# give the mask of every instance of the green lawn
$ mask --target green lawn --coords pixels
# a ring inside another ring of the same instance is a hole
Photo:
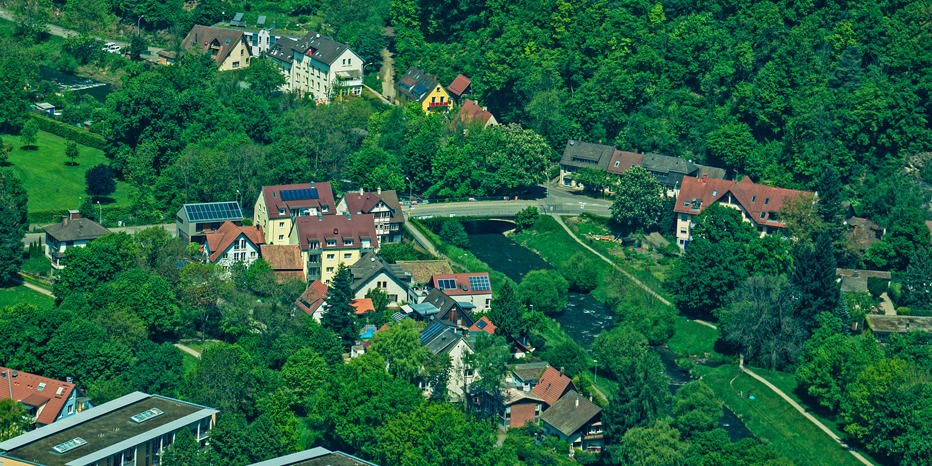
[[[202,343],[199,341],[184,341],[180,343],[202,353],[208,348],[215,345],[219,344],[221,342],[213,341],[205,341]]]
[[[0,285],[0,308],[21,303],[28,303],[43,307],[52,307],[55,299],[44,294],[29,289],[22,285],[8,284],[5,285]]]
[[[718,341],[720,334],[718,330],[692,321],[683,316],[678,316],[675,325],[675,334],[667,343],[667,347],[672,351],[680,355],[686,356],[707,357],[712,360],[727,361],[733,360],[734,357],[721,354],[714,350],[716,341]]]
[[[37,150],[22,150],[19,136],[3,135],[4,142],[14,146],[7,167],[12,169],[23,182],[29,196],[28,211],[56,209],[77,209],[79,205],[79,198],[88,196],[85,192],[85,171],[101,163],[106,164],[110,163],[101,150],[79,145],[80,155],[76,160],[77,166],[65,165],[71,161],[65,157],[66,139],[46,132],[40,131],[36,142]],[[116,192],[108,199],[100,201],[104,205],[128,205],[128,188],[125,182],[118,182]]]
[[[185,375],[192,370],[196,366],[197,362],[197,358],[196,358],[185,352],[180,349],[177,350],[182,354],[183,366],[183,370]]]
[[[788,457],[797,465],[847,465],[856,466],[861,464],[830,437],[796,410],[792,406],[763,384],[743,373],[739,375],[739,368],[735,365],[726,365],[715,369],[700,367],[700,371],[706,374],[701,379],[713,388],[717,397],[742,420],[756,437],[762,441],[771,445],[782,454]],[[749,390],[755,399],[751,400],[746,397]],[[739,391],[744,391],[745,397],[739,396]]]

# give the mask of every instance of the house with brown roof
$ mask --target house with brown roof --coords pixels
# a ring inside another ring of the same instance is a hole
[[[276,275],[276,279],[279,283],[283,283],[289,280],[296,279],[306,282],[306,271],[299,245],[266,245],[260,245],[260,254],[263,259],[268,262]]]
[[[564,374],[563,370],[558,370],[553,367],[548,365],[541,375],[537,383],[531,390],[531,391],[539,396],[548,406],[552,406],[565,395],[568,393],[577,391],[575,386],[570,378]]]
[[[206,235],[206,240],[204,244],[204,253],[210,262],[228,268],[237,262],[243,262],[246,267],[259,258],[260,247],[265,241],[261,226],[238,226],[227,220],[219,229]]]
[[[476,388],[471,390],[468,399],[468,405],[475,411],[492,418],[499,430],[505,431],[509,428],[524,427],[528,422],[535,425],[539,423],[544,406],[543,400],[532,392],[522,390],[506,383],[501,389],[494,391]]]
[[[605,443],[601,419],[602,409],[583,396],[576,392],[570,392],[565,395],[547,409],[541,416],[542,427],[546,434],[556,436],[570,443],[574,449],[578,449],[590,452],[600,452],[604,447]]]
[[[313,280],[308,287],[295,302],[295,307],[303,311],[314,318],[316,321],[320,322],[323,311],[323,307],[328,290],[327,285],[318,280]]]
[[[421,261],[398,261],[395,263],[411,273],[416,286],[426,286],[430,284],[432,276],[443,274],[452,274],[453,271],[448,261],[444,260],[425,260]]]
[[[454,100],[459,102],[462,98],[471,93],[471,80],[467,77],[461,74],[460,73],[446,89]]]
[[[352,50],[348,44],[340,42],[314,31],[310,31],[302,37],[296,40],[281,36],[269,49],[266,54],[282,71],[286,78],[285,90],[291,90],[311,95],[317,102],[327,102],[338,95],[360,95],[362,87],[364,64],[363,59]]]
[[[376,233],[379,238],[379,244],[385,244],[391,242],[400,242],[402,238],[403,225],[405,221],[404,215],[395,190],[387,190],[383,191],[380,187],[376,192],[365,192],[361,187],[358,192],[346,193],[337,205],[336,209],[338,214],[369,214],[373,216]]]
[[[431,288],[440,290],[448,296],[461,303],[470,305],[482,312],[490,308],[493,293],[487,272],[472,273],[444,274],[438,274],[431,277]]]
[[[398,79],[394,87],[396,91],[395,104],[405,106],[413,102],[418,103],[425,113],[448,111],[452,103],[449,93],[438,81],[436,76],[430,75],[412,65],[407,72]]]
[[[488,111],[487,108],[479,105],[473,100],[467,99],[462,105],[454,118],[454,122],[459,121],[462,125],[467,125],[474,122],[485,128],[499,124],[493,114]]]
[[[289,240],[290,244],[298,244],[301,249],[303,262],[307,264],[308,280],[318,280],[329,283],[336,272],[338,265],[342,263],[349,267],[354,265],[361,257],[379,246],[378,237],[375,232],[373,216],[368,214],[326,215],[319,214],[315,216],[300,216],[295,218],[296,223]]]
[[[61,260],[64,259],[66,250],[73,247],[84,247],[91,241],[110,233],[110,231],[91,219],[82,218],[78,210],[69,210],[67,215],[63,217],[61,222],[44,227],[43,229],[46,234],[45,245],[45,255],[50,259],[52,267],[56,269],[61,269],[65,267]]]
[[[438,289],[433,289],[424,301],[418,304],[413,304],[408,307],[413,311],[410,316],[416,320],[430,322],[441,321],[462,330],[469,329],[475,322],[471,315],[475,308],[472,304],[458,301]]]
[[[932,334],[932,317],[916,316],[882,315],[874,315],[870,314],[866,316],[869,328],[877,340],[882,343],[886,343],[892,334],[903,334],[914,331],[921,331]]]
[[[0,399],[10,399],[12,392],[12,401],[21,403],[26,410],[30,421],[38,427],[44,426],[69,417],[94,406],[88,397],[72,382],[70,376],[65,382],[25,372],[15,370],[5,367],[0,367]]]
[[[776,233],[786,226],[779,216],[781,207],[787,199],[810,193],[796,190],[778,188],[754,183],[748,176],[737,182],[729,180],[715,179],[705,176],[701,178],[685,177],[679,192],[674,210],[677,216],[676,237],[680,247],[685,248],[691,240],[695,219],[706,207],[717,203],[740,211],[743,219],[755,226],[761,236]]]
[[[841,292],[856,291],[868,291],[868,278],[874,278],[884,280],[889,284],[892,278],[891,272],[887,271],[880,271],[853,269],[848,269],[836,268],[836,275],[841,283]]]
[[[335,205],[330,183],[326,182],[310,182],[305,183],[286,185],[264,186],[258,197],[254,208],[255,224],[262,226],[268,244],[278,245],[297,244],[290,241],[295,218],[322,215],[332,215],[336,213]]]
[[[245,36],[243,31],[199,25],[195,25],[183,40],[182,47],[189,52],[194,50],[200,53],[209,53],[214,60],[219,70],[224,71],[248,67],[253,56],[252,51]]]

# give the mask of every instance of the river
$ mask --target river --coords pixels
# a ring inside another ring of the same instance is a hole
[[[533,252],[519,245],[502,234],[515,226],[511,223],[500,221],[474,221],[464,223],[470,241],[467,249],[480,260],[518,283],[530,271],[543,269],[548,270],[554,268]],[[588,294],[569,293],[567,306],[557,315],[552,317],[573,340],[585,349],[589,348],[600,331],[611,328],[614,321],[614,312]],[[689,374],[679,369],[675,362],[680,357],[665,347],[655,348],[664,364],[667,374],[670,378],[670,387],[672,394],[682,385],[692,380]],[[723,407],[724,414],[719,424],[728,434],[732,441],[736,442],[744,438],[755,438],[752,434],[733,412]]]
[[[41,81],[49,81],[58,84],[61,90],[72,90],[78,95],[90,95],[100,102],[105,103],[107,95],[113,92],[112,86],[108,84],[66,73],[60,72],[52,68],[43,65],[40,66],[38,80]]]

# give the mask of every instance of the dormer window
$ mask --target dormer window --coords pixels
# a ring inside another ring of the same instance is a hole
[[[326,245],[329,247],[335,247],[336,245],[336,240],[327,240]]]
[[[352,246],[354,243],[353,239],[344,239],[343,241],[343,245],[346,246]]]
[[[766,212],[761,212],[760,215],[760,219],[764,220],[766,216]]]
[[[279,215],[284,215],[285,213],[285,209],[283,208],[279,208],[278,211]]]

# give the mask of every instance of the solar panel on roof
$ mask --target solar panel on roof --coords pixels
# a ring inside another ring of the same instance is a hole
[[[286,190],[281,191],[281,199],[285,201],[299,200],[310,199],[319,199],[319,194],[317,188],[312,188],[308,189]]]
[[[487,276],[468,276],[469,282],[470,290],[478,291],[485,290],[490,290],[490,285],[489,280]]]
[[[189,221],[196,222],[212,221],[233,220],[239,220],[243,218],[242,212],[237,202],[223,202],[225,203],[207,204],[188,204],[183,207],[187,214]]]
[[[476,324],[479,329],[485,329],[483,328],[487,325],[486,321],[482,320],[476,323]]]
[[[438,288],[442,290],[446,290],[455,289],[456,287],[455,279],[437,279]]]
[[[434,336],[438,334],[442,330],[444,326],[440,322],[436,322],[425,330],[420,336],[420,341],[425,342]]]
[[[427,89],[424,85],[420,84],[416,84],[411,90],[412,93],[417,95],[419,96],[426,92],[428,90]]]
[[[244,15],[244,13],[240,12],[241,13],[236,13],[233,19],[233,21],[241,21]]]
[[[264,15],[260,15],[257,21],[257,25],[261,25],[265,24],[266,18],[266,16]]]

